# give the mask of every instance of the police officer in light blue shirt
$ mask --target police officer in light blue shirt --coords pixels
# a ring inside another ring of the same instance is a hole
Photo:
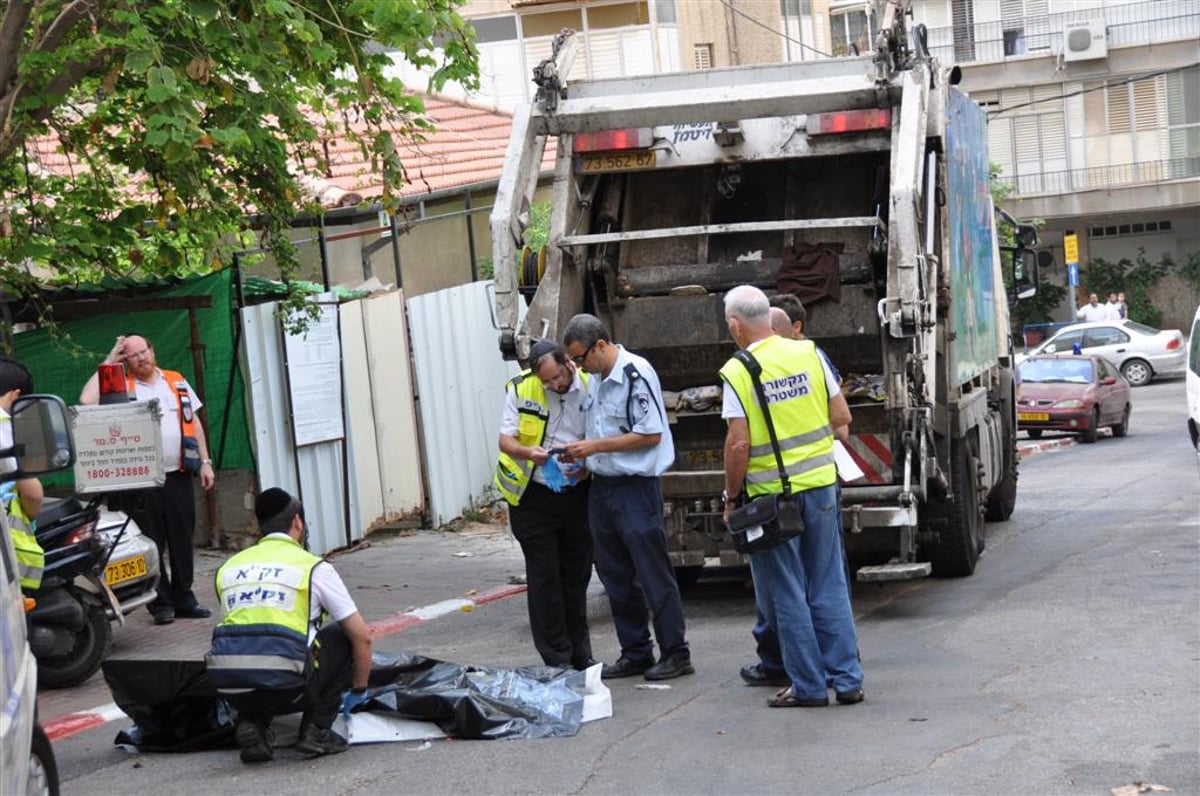
[[[590,379],[587,401],[587,438],[567,445],[568,456],[583,461],[594,476],[588,506],[596,569],[609,598],[622,653],[616,662],[604,666],[602,674],[606,680],[642,674],[646,680],[665,680],[694,672],[686,639],[681,597],[667,550],[662,511],[661,475],[674,462],[674,443],[666,417],[659,380],[651,364],[612,342],[607,328],[595,315],[574,315],[563,332],[563,343],[575,364],[600,377]],[[649,628],[651,619],[661,655],[656,664]]]

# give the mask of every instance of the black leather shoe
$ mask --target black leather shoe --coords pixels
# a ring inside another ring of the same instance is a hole
[[[605,664],[602,669],[602,679],[615,679],[633,676],[646,672],[655,665],[653,659],[640,660],[634,660],[622,655],[614,664]]]
[[[836,701],[841,704],[854,704],[862,702],[865,698],[864,690],[860,688],[849,691],[840,691],[836,692]]]
[[[694,669],[688,655],[674,655],[665,657],[656,664],[645,671],[644,678],[649,681],[667,680],[694,673]]]
[[[199,604],[197,604],[184,608],[176,608],[173,615],[177,618],[187,618],[204,619],[212,616],[211,610]]]
[[[310,758],[343,752],[348,748],[348,741],[333,730],[325,728],[317,728],[312,725],[307,725],[302,729],[300,738],[294,747],[303,755]]]
[[[584,671],[599,663],[593,658],[589,657],[587,658],[578,660],[572,663],[572,668],[573,668],[579,671]]]
[[[741,667],[740,675],[744,682],[751,686],[761,686],[782,687],[791,685],[790,679],[785,672],[770,670],[758,663]]]
[[[152,610],[151,613],[155,625],[166,625],[174,622],[175,618],[175,613],[171,610],[163,610]]]
[[[274,735],[270,729],[264,729],[251,719],[240,719],[235,730],[235,737],[240,749],[240,759],[245,763],[267,762],[274,758]]]

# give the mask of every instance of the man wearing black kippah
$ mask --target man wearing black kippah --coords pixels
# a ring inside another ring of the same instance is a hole
[[[297,750],[309,757],[345,751],[348,742],[331,729],[340,706],[344,714],[365,701],[371,665],[371,637],[367,626],[333,566],[307,550],[307,532],[302,503],[284,490],[270,487],[256,498],[255,512],[262,535],[257,544],[232,556],[217,572],[216,585],[224,619],[213,631],[212,647],[206,659],[210,681],[238,713],[236,736],[243,762],[263,762],[273,759],[273,735],[268,727],[273,716],[304,711]]]
[[[584,437],[586,415],[583,405],[588,377],[577,369],[560,344],[541,339],[533,344],[528,360],[530,367],[508,382],[499,438],[499,455],[493,482],[509,505],[510,527],[525,554],[528,606],[533,642],[546,665],[586,669],[594,663],[585,608],[592,566],[592,542],[587,520],[589,478],[580,466],[560,465],[555,451]]]

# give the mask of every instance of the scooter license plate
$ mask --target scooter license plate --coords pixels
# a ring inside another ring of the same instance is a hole
[[[138,556],[121,561],[111,563],[106,567],[105,576],[107,584],[111,587],[146,575],[148,570],[145,556]]]

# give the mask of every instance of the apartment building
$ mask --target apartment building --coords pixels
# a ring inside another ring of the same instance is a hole
[[[1200,249],[1200,0],[913,0],[912,25],[926,25],[929,47],[942,63],[961,66],[964,88],[990,111],[990,153],[1011,193],[1007,207],[1019,216],[1046,220],[1043,243],[1056,251],[1056,265],[1043,277],[1067,284],[1061,237],[1069,231],[1078,235],[1081,265],[1096,256],[1111,261],[1135,257],[1140,248],[1154,261],[1166,254],[1179,262]],[[597,78],[735,65],[851,56],[868,52],[878,26],[873,0],[471,0],[463,10],[478,32],[482,77],[479,91],[466,96],[476,103],[507,109],[532,97],[531,69],[550,53],[554,34],[566,26],[577,30],[582,44],[570,78]],[[1185,294],[1179,300],[1189,318],[1197,297]]]
[[[927,25],[930,48],[942,63],[957,63],[963,70],[962,86],[989,111],[989,151],[1011,193],[1007,208],[1019,216],[1046,220],[1043,243],[1056,251],[1055,267],[1043,277],[1067,284],[1061,241],[1067,231],[1078,235],[1081,266],[1096,257],[1112,262],[1137,256],[1140,249],[1154,262],[1165,255],[1180,263],[1200,250],[1200,0],[1149,0],[1118,2],[1093,0],[919,0],[914,3],[914,21]],[[1165,322],[1190,317],[1198,298],[1189,291],[1161,291]],[[1063,306],[1059,320],[1069,320],[1072,308]],[[1085,269],[1077,292],[1087,290]]]

